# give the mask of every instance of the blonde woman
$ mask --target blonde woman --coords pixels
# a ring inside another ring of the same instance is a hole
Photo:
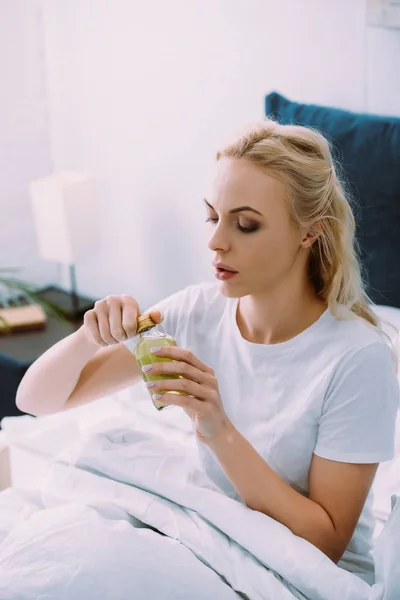
[[[205,204],[210,230],[209,244],[217,281],[191,285],[160,302],[151,310],[155,320],[178,340],[180,348],[167,347],[158,354],[176,360],[153,366],[153,374],[179,374],[183,378],[164,380],[150,390],[156,395],[162,388],[186,393],[162,399],[184,409],[192,420],[204,471],[220,490],[284,524],[297,535],[311,542],[335,562],[372,583],[374,578],[371,545],[373,526],[370,491],[379,463],[393,458],[395,421],[399,395],[392,354],[364,290],[354,242],[355,223],[352,211],[336,172],[327,141],[316,131],[266,120],[250,129],[217,154],[214,187]],[[137,382],[141,378],[130,350],[140,308],[132,297],[107,297],[86,314],[82,328],[50,349],[28,370],[18,390],[17,403],[20,409],[36,415],[66,410]]]

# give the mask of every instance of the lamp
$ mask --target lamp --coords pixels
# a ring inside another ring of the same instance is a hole
[[[70,293],[66,300],[62,291],[53,287],[53,301],[60,304],[67,317],[75,320],[93,306],[93,300],[79,297],[77,290],[75,264],[85,258],[99,246],[100,237],[97,217],[98,213],[95,200],[92,181],[85,175],[71,171],[57,173],[31,182],[29,188],[38,245],[39,254],[42,259],[58,262],[69,266],[70,286]]]

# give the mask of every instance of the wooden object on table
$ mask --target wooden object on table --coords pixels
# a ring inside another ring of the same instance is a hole
[[[27,331],[44,329],[46,325],[47,319],[45,312],[40,305],[36,304],[31,305],[1,309],[0,310],[0,334],[10,334],[19,331]]]

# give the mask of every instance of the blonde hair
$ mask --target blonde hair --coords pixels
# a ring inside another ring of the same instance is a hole
[[[320,132],[303,126],[279,124],[270,118],[248,129],[230,144],[217,153],[217,161],[223,157],[248,160],[273,174],[284,182],[288,191],[288,203],[291,216],[294,222],[318,235],[311,248],[309,268],[309,274],[317,293],[327,304],[336,317],[346,318],[346,312],[362,318],[384,335],[380,320],[371,308],[372,302],[366,292],[359,260],[359,249],[355,239],[355,219],[343,183],[339,180],[328,141]],[[349,310],[343,312],[342,307]]]

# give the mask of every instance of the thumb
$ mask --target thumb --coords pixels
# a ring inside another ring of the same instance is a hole
[[[163,320],[163,316],[161,312],[157,310],[151,312],[150,315],[154,322],[159,323],[161,323]]]

